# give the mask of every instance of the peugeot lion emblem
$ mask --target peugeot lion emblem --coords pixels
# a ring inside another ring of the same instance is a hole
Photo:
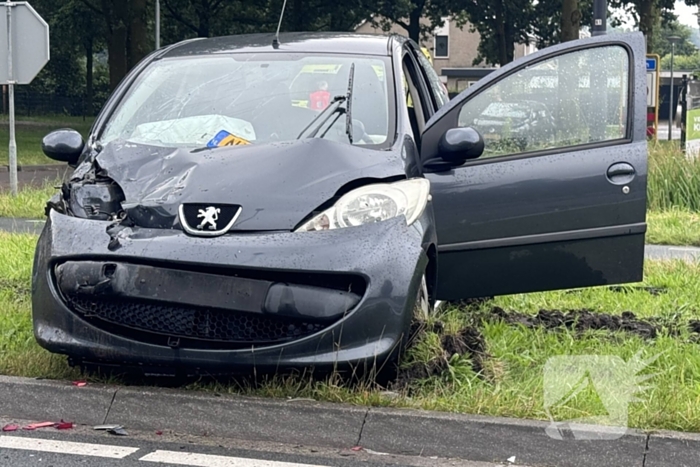
[[[242,209],[240,205],[226,205],[220,204],[212,205],[196,203],[180,204],[179,211],[179,219],[184,231],[190,235],[197,236],[215,236],[222,235],[229,231],[237,219]]]
[[[202,222],[197,226],[197,229],[202,230],[206,224],[209,224],[209,230],[216,230],[217,225],[218,215],[221,211],[221,209],[210,206],[205,209],[200,209],[199,208],[197,218],[203,218]]]

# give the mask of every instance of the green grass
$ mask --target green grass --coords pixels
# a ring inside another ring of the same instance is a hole
[[[58,117],[20,118],[16,123],[16,135],[18,162],[19,165],[54,164],[60,163],[50,159],[44,155],[41,149],[41,140],[48,133],[59,128],[72,128],[78,131],[86,137],[92,122],[88,118],[85,122],[79,117]],[[0,165],[8,165],[9,124],[7,120],[0,120]]]
[[[38,188],[27,188],[19,190],[17,196],[11,196],[9,190],[0,189],[0,217],[26,218],[35,219],[39,219],[44,217],[44,208],[48,199],[57,192],[56,187],[61,185],[60,179],[53,182],[47,183],[42,187]]]
[[[542,309],[569,309],[586,308],[615,315],[630,310],[642,317],[682,321],[700,317],[700,265],[681,262],[647,262],[645,285],[668,288],[664,293],[654,295],[631,288],[625,292],[615,292],[603,287],[569,292],[563,291],[501,297],[472,309],[448,307],[437,317],[443,324],[442,330],[426,332],[405,358],[404,366],[417,362],[426,364],[442,355],[441,338],[446,334],[453,334],[468,325],[476,325],[485,340],[487,356],[484,360],[481,375],[475,372],[468,356],[449,356],[449,363],[444,370],[428,378],[415,380],[394,397],[387,398],[384,392],[370,384],[348,385],[336,377],[320,380],[296,376],[275,376],[254,386],[242,383],[212,382],[190,384],[186,389],[287,398],[308,397],[320,400],[369,405],[408,407],[489,415],[546,419],[543,398],[544,367],[549,357],[568,355],[612,355],[627,360],[641,350],[643,358],[661,355],[643,374],[659,373],[649,382],[651,389],[639,395],[640,402],[630,404],[630,426],[645,429],[665,429],[700,431],[700,346],[684,327],[677,335],[664,334],[647,340],[625,332],[548,330],[505,323],[489,312],[495,306],[530,314]],[[68,366],[64,357],[53,355],[40,348],[33,339],[29,290],[35,236],[0,233],[0,342],[0,374],[65,379],[79,378],[78,372]],[[603,414],[603,408],[595,394],[585,391],[552,412],[557,420]]]
[[[664,211],[651,211],[647,213],[647,219],[648,229],[646,235],[646,242],[651,244],[672,245],[681,245],[700,246],[700,212],[694,212],[683,209],[674,208]]]
[[[655,296],[643,291],[616,292],[603,288],[568,293],[564,291],[502,297],[469,311],[455,307],[445,309],[438,318],[444,325],[444,331],[427,333],[409,352],[404,365],[417,362],[427,365],[432,359],[450,358],[447,368],[434,376],[414,382],[394,398],[383,397],[382,392],[365,385],[349,387],[336,380],[312,381],[305,377],[276,378],[256,388],[215,384],[196,384],[193,389],[264,396],[303,398],[372,405],[405,407],[496,416],[548,419],[544,404],[544,385],[545,365],[550,357],[582,355],[616,356],[627,361],[637,354],[643,359],[658,358],[639,374],[657,374],[646,383],[651,389],[638,395],[639,401],[629,405],[629,426],[642,429],[665,429],[700,432],[700,348],[697,337],[683,327],[676,336],[665,333],[647,340],[629,333],[597,330],[580,333],[564,329],[550,330],[508,324],[488,313],[493,305],[533,314],[542,308],[557,309],[589,308],[614,314],[632,310],[640,316],[682,320],[700,317],[700,265],[680,262],[647,262],[645,284],[657,287],[668,287],[666,293]],[[464,356],[442,356],[441,337],[474,324],[479,328],[485,340],[487,356],[480,374],[476,373],[470,359]],[[605,415],[606,411],[597,395],[590,391],[584,391],[565,404],[550,411],[556,421]]]
[[[39,347],[34,340],[31,321],[30,284],[33,257],[37,236],[25,234],[11,234],[0,232],[0,305],[0,374],[34,377],[63,378],[75,377],[77,373],[67,365],[64,358],[50,354]]]
[[[492,305],[525,313],[533,314],[542,309],[584,309],[618,315],[625,311],[632,311],[640,318],[657,317],[672,319],[680,318],[685,319],[695,318],[700,320],[700,264],[680,261],[656,261],[646,260],[645,265],[645,277],[643,285],[664,288],[662,292],[655,296],[651,295],[648,291],[634,286],[626,287],[621,291],[603,287],[596,287],[579,289],[526,294],[518,294],[494,298]]]
[[[481,327],[490,356],[487,368],[488,379],[476,375],[467,361],[457,360],[449,372],[420,384],[416,394],[404,400],[402,404],[427,409],[500,416],[546,419],[543,396],[544,367],[549,357],[581,355],[600,355],[617,356],[626,361],[640,351],[645,359],[662,354],[644,373],[659,373],[648,384],[653,388],[638,396],[641,402],[630,404],[629,426],[644,429],[667,429],[700,432],[700,347],[686,338],[661,337],[649,342],[638,337],[604,332],[588,332],[580,336],[568,331],[553,332],[541,329],[528,329],[515,327],[499,322],[486,322]],[[591,392],[583,392],[553,413],[556,420],[603,415],[605,411],[597,395]]]
[[[695,212],[700,212],[700,159],[688,159],[678,147],[677,143],[659,142],[649,144],[648,205],[648,209],[652,211],[664,211],[675,208],[684,209]]]

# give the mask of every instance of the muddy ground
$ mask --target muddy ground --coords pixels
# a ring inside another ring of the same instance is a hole
[[[489,375],[484,371],[489,355],[485,340],[479,329],[481,323],[500,321],[513,326],[522,326],[529,329],[541,328],[555,332],[564,329],[580,333],[588,331],[603,331],[628,333],[646,339],[653,339],[662,334],[680,337],[684,328],[690,333],[690,339],[696,342],[700,341],[700,320],[683,321],[657,317],[646,319],[639,318],[630,310],[617,315],[585,309],[569,310],[541,310],[535,315],[506,310],[496,306],[479,309],[478,305],[485,304],[484,299],[475,303],[465,304],[474,314],[468,325],[455,334],[444,333],[444,325],[438,321],[429,326],[418,322],[413,326],[411,341],[423,338],[426,332],[437,333],[441,338],[442,353],[429,362],[416,362],[400,370],[398,378],[391,386],[392,390],[410,389],[411,382],[442,374],[448,368],[450,359],[455,354],[468,358],[474,371],[482,377],[488,379]],[[660,288],[648,288],[648,292],[655,295],[665,291]],[[620,288],[615,291],[626,292],[627,289]]]

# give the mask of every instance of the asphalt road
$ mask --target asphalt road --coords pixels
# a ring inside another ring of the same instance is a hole
[[[49,431],[17,432],[0,434],[0,466],[47,467],[99,466],[103,467],[147,467],[154,464],[173,466],[232,467],[349,467],[361,465],[367,467],[448,467],[497,467],[503,464],[393,455],[364,451],[358,451],[283,445],[279,443],[248,443],[212,438],[199,438],[164,434],[159,436],[162,440],[156,441],[145,439],[153,435],[119,437],[100,432],[89,433],[90,427],[79,427],[74,431]]]

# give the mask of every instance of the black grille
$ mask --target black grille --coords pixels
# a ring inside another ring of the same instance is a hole
[[[270,316],[221,310],[179,306],[120,299],[87,298],[79,296],[67,296],[68,304],[73,310],[98,327],[105,328],[111,333],[119,332],[120,328],[130,337],[128,330],[135,330],[141,332],[141,338],[159,344],[165,336],[201,340],[243,344],[272,344],[301,338],[317,332],[329,325],[325,323],[312,323]]]

